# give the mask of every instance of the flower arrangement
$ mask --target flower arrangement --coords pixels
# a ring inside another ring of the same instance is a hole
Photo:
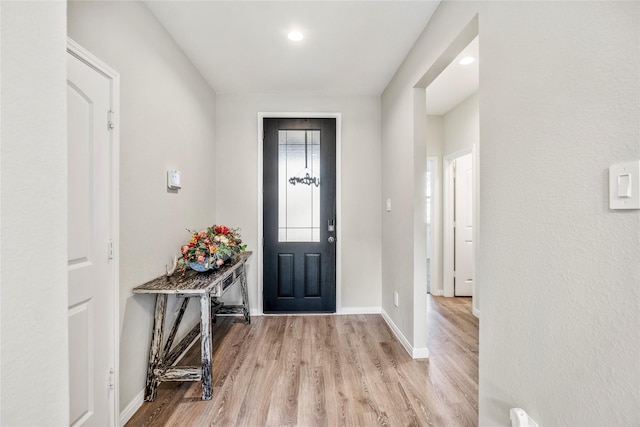
[[[188,230],[192,235],[189,243],[181,247],[182,258],[178,262],[178,266],[183,273],[189,267],[197,271],[205,271],[209,269],[218,268],[235,254],[244,251],[247,245],[242,245],[242,241],[239,232],[239,228],[230,228],[224,225],[214,225],[201,232]]]

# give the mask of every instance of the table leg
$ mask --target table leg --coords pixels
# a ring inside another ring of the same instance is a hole
[[[148,367],[145,392],[145,401],[151,401],[155,400],[159,383],[153,371],[162,363],[161,347],[163,340],[164,321],[167,304],[167,294],[157,294],[156,299],[152,337],[150,346]]]
[[[200,296],[201,314],[201,350],[202,372],[201,378],[202,384],[202,400],[211,400],[212,396],[212,384],[211,361],[211,298],[209,294],[204,294]]]
[[[250,323],[250,311],[248,294],[247,289],[246,269],[246,265],[243,263],[243,276],[240,284],[243,303],[243,309],[244,319],[245,323]]]

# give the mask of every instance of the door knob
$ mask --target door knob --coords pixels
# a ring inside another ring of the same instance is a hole
[[[330,243],[334,243],[336,239],[332,236],[331,235],[328,239],[329,244]]]

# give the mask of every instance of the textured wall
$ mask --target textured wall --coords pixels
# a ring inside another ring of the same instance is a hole
[[[480,327],[480,426],[509,425],[508,409],[520,405],[542,426],[627,426],[640,424],[640,365],[637,357],[640,345],[640,211],[617,212],[608,210],[607,167],[613,163],[640,158],[639,2],[443,2],[383,95],[383,197],[392,196],[400,210],[394,217],[383,219],[383,257],[392,256],[397,262],[410,256],[404,243],[414,237],[410,228],[401,226],[387,232],[388,225],[405,222],[412,205],[405,187],[417,185],[412,172],[407,170],[412,152],[412,88],[476,13],[480,23],[480,126],[481,162],[480,241],[477,280],[481,290],[483,308]],[[383,264],[382,305],[410,337],[412,312],[392,309],[391,292],[399,278],[409,281],[404,270],[414,266],[393,263]]]
[[[218,200],[216,216],[222,221],[242,228],[242,234],[251,249],[256,249],[258,235],[257,176],[258,151],[257,140],[258,112],[342,112],[342,224],[337,225],[342,231],[342,307],[358,309],[380,307],[380,107],[380,97],[362,96],[334,97],[328,96],[246,95],[220,94],[217,98],[217,152],[216,176]],[[251,263],[248,275],[249,290],[253,308],[258,308],[261,298],[258,294],[258,265],[255,259]]]
[[[640,159],[640,15],[639,2],[586,3],[566,3],[510,5],[481,17],[481,54],[486,73],[481,70],[481,221],[482,239],[479,280],[488,292],[482,292],[480,396],[480,420],[497,421],[509,405],[517,404],[528,408],[541,425],[621,426],[640,425],[640,262],[640,211],[608,211],[608,166],[619,161]]]
[[[190,237],[185,229],[203,229],[215,222],[215,94],[146,7],[141,2],[68,2],[69,36],[121,73],[120,127],[120,351],[120,405],[123,410],[144,387],[149,340],[152,324],[154,299],[147,295],[132,296],[130,289],[164,273],[165,266]],[[173,168],[181,170],[183,188],[177,192],[166,190],[166,171]],[[197,306],[192,303],[183,323],[182,332],[199,320]],[[171,298],[168,313],[172,312],[176,300]]]
[[[463,101],[446,113],[443,117],[443,124],[444,142],[443,155],[448,155],[470,147],[479,143],[479,98],[477,92]]]
[[[435,115],[429,115],[427,118],[427,156],[442,157],[443,153],[444,135],[443,120],[443,116]]]
[[[66,136],[66,22],[64,2],[5,2],[1,3],[1,105],[2,117],[0,166],[2,187],[1,196],[1,313],[0,390],[1,424],[5,426],[48,425],[68,425],[69,411],[67,316],[67,195]]]

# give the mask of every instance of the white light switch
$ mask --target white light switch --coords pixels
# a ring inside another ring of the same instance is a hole
[[[391,200],[392,199],[388,198],[386,200],[386,211],[389,212],[391,211]]]
[[[618,197],[627,198],[631,197],[631,190],[630,175],[628,174],[618,175]]]
[[[181,187],[180,171],[176,170],[168,170],[167,173],[167,187],[170,189],[180,189]]]
[[[640,209],[640,161],[627,162],[611,165],[609,169],[609,185],[610,209]]]

